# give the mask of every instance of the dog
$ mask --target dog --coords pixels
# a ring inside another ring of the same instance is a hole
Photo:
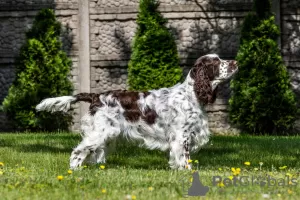
[[[170,155],[169,164],[172,169],[190,169],[190,152],[196,152],[209,141],[210,133],[208,126],[208,119],[202,106],[214,102],[218,85],[230,79],[238,70],[237,62],[234,60],[221,60],[217,54],[209,54],[198,58],[194,65],[189,72],[184,82],[175,85],[169,88],[164,88],[147,91],[137,91],[117,90],[100,93],[82,93],[72,96],[64,96],[46,99],[36,106],[36,111],[44,111],[55,112],[60,111],[67,112],[74,103],[81,101],[90,103],[89,111],[81,118],[82,140],[78,146],[73,149],[70,159],[70,169],[78,169],[89,155],[95,163],[104,163],[106,155],[107,147],[108,142],[121,135],[131,139],[140,141],[142,145],[149,149],[159,149],[163,151],[169,150]]]

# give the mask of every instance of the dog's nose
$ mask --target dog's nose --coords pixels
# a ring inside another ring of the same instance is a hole
[[[238,68],[237,63],[237,61],[235,60],[231,60],[229,61],[228,72],[230,73],[234,71]]]
[[[237,61],[235,60],[230,60],[229,63],[230,66],[237,67]]]

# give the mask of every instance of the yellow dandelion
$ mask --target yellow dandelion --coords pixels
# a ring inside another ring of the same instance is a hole
[[[105,166],[104,165],[100,165],[100,167],[99,168],[103,170],[105,169]]]
[[[239,175],[241,170],[240,168],[231,168],[231,170],[234,176]]]
[[[64,177],[62,175],[58,175],[60,176],[57,176],[57,178],[59,181],[63,180]]]
[[[67,172],[68,174],[72,174],[74,172],[72,170],[68,170]]]
[[[132,195],[131,198],[132,200],[136,200],[136,196],[134,195]]]
[[[220,187],[224,187],[225,186],[223,182],[219,182],[221,183],[218,183],[219,188]]]
[[[102,189],[101,192],[104,194],[107,192],[106,189]]]
[[[148,189],[149,191],[153,191],[155,189],[153,187],[149,187]]]
[[[244,165],[250,166],[251,163],[249,161],[245,161],[247,162],[244,162]]]
[[[227,177],[231,180],[233,180],[233,176],[231,176]]]
[[[4,163],[2,162],[0,162],[0,167],[3,167],[4,165]]]
[[[233,172],[234,177],[235,176],[239,175],[239,172],[235,171],[237,172]]]
[[[0,171],[0,175],[3,175],[4,172],[2,171]]]
[[[283,166],[278,168],[281,170],[288,168],[286,167],[288,166]]]
[[[189,159],[188,162],[188,163],[192,163],[193,160]]]
[[[199,161],[197,160],[195,160],[194,163],[199,163]]]

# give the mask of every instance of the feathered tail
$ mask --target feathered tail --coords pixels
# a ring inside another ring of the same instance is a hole
[[[66,112],[71,109],[71,104],[73,104],[79,101],[90,102],[88,103],[94,104],[99,102],[99,94],[91,93],[79,93],[79,94],[72,96],[63,96],[59,97],[51,98],[44,99],[41,103],[36,106],[36,110],[39,111],[43,111],[54,112],[61,111]]]
[[[67,112],[70,108],[72,103],[76,103],[77,102],[77,98],[73,96],[61,96],[63,97],[50,98],[44,99],[41,103],[36,106],[36,110],[38,111],[42,111],[55,112],[60,111]]]

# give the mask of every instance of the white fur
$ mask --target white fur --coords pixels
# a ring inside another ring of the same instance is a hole
[[[42,111],[55,112],[60,111],[67,112],[70,108],[72,102],[76,100],[76,98],[72,96],[61,96],[63,97],[49,98],[48,98],[44,100],[39,104],[36,106],[36,110],[38,111]]]
[[[83,139],[81,142],[73,151],[70,158],[70,167],[74,169],[82,165],[87,156],[96,162],[105,162],[106,147],[111,140],[122,134],[129,139],[138,140],[141,144],[150,149],[159,149],[163,151],[169,150],[170,154],[170,158],[169,163],[171,168],[175,168],[179,169],[190,168],[189,162],[189,152],[198,150],[209,141],[210,133],[208,125],[208,120],[203,108],[200,105],[194,91],[194,81],[189,74],[184,82],[169,88],[163,88],[156,90],[151,90],[149,95],[145,97],[143,93],[139,93],[138,107],[143,114],[149,109],[153,110],[158,114],[154,124],[149,125],[145,121],[141,119],[135,122],[131,122],[125,119],[124,113],[125,111],[120,102],[110,94],[100,94],[99,98],[102,105],[98,107],[94,115],[87,113],[81,120],[82,135]],[[70,108],[70,104],[75,101],[74,97],[59,97],[43,100],[37,107],[38,110],[57,111],[66,111]],[[227,74],[227,66],[223,65],[220,69],[220,77],[216,77],[217,81],[211,83],[214,88],[227,76],[231,76],[231,74]],[[208,56],[217,56],[213,54]],[[117,106],[108,106],[113,104]]]

